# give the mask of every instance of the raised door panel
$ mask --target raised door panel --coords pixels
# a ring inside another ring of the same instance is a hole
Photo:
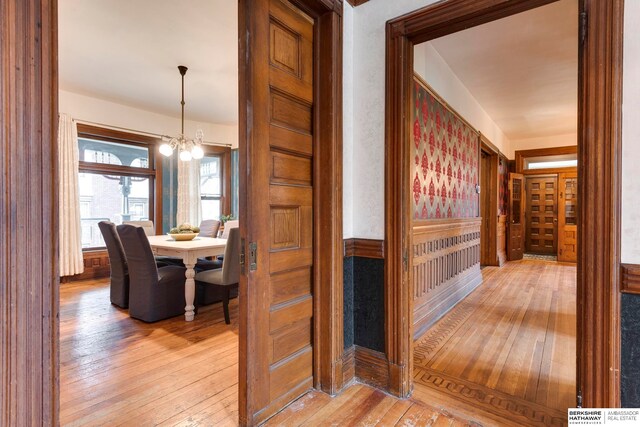
[[[242,75],[245,79],[242,89],[250,92],[253,103],[249,102],[245,119],[249,125],[245,136],[248,140],[246,151],[249,164],[245,169],[250,191],[246,196],[247,234],[253,247],[247,250],[249,257],[253,249],[258,255],[246,263],[246,287],[241,283],[241,289],[247,296],[241,303],[242,314],[249,319],[245,325],[241,324],[241,363],[247,371],[246,378],[240,377],[240,422],[256,425],[314,386],[313,353],[314,201],[313,165],[314,111],[313,62],[314,20],[285,0],[252,3],[250,23],[252,49],[251,63],[244,66]]]
[[[560,173],[558,179],[559,183],[558,206],[558,260],[566,262],[577,262],[577,224],[578,182],[577,173]]]
[[[526,208],[526,251],[539,254],[549,254],[553,255],[557,254],[557,176],[536,177],[527,177],[526,199],[527,201]]]
[[[312,291],[313,247],[313,208],[312,153],[290,152],[277,145],[270,145],[271,166],[269,185],[270,234],[270,293],[281,297],[277,300],[271,300],[269,308],[269,339],[274,344],[270,362],[269,397],[272,402],[279,400],[293,390],[307,390],[313,383],[312,334],[313,296]],[[288,3],[278,0],[272,0],[270,11],[270,91],[271,105],[270,128],[284,140],[295,144],[301,136],[313,136],[313,95],[312,84],[313,54],[313,21]],[[281,293],[283,280],[289,282],[292,292],[286,297]]]
[[[524,250],[524,201],[523,197],[524,193],[524,178],[522,174],[510,173],[509,176],[509,219],[507,249],[507,255],[509,260],[518,260],[523,258]]]

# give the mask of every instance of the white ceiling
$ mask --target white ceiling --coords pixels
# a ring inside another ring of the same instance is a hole
[[[185,119],[224,124],[236,124],[238,120],[238,59],[237,0],[59,0],[59,69],[61,89],[96,97],[176,117],[180,116],[180,75],[176,66],[185,65],[190,68],[185,77]]]
[[[552,4],[460,32],[432,41],[434,47],[462,82],[509,139],[513,140],[573,133],[577,132],[578,8],[578,0],[563,0]]]

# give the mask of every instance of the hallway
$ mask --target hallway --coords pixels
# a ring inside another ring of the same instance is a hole
[[[415,342],[414,361],[415,388],[413,399],[425,402],[440,402],[439,407],[460,415],[473,415],[474,419],[488,425],[566,425],[566,408],[575,406],[576,336],[576,265],[536,260],[523,260],[508,263],[501,268],[487,267],[482,270],[483,284],[433,326],[426,334]]]

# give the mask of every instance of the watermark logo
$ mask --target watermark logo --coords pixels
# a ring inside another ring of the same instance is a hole
[[[568,426],[600,426],[604,425],[613,426],[640,426],[640,409],[625,409],[617,408],[613,409],[607,408],[573,408],[568,410]]]

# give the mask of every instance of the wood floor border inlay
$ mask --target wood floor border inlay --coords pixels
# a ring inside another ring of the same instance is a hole
[[[566,426],[566,414],[561,411],[555,410],[502,393],[458,378],[454,378],[428,368],[414,367],[414,381],[431,388],[435,389],[467,404],[471,404],[495,415],[511,419],[516,419],[524,425],[557,426]]]
[[[488,267],[482,270],[483,284],[446,314],[414,343],[414,400],[427,403],[438,402],[441,408],[465,416],[478,416],[481,421],[493,425],[519,425],[545,426],[566,425],[566,408],[573,407],[575,401],[576,265],[538,260],[524,260],[505,264],[502,268]]]

